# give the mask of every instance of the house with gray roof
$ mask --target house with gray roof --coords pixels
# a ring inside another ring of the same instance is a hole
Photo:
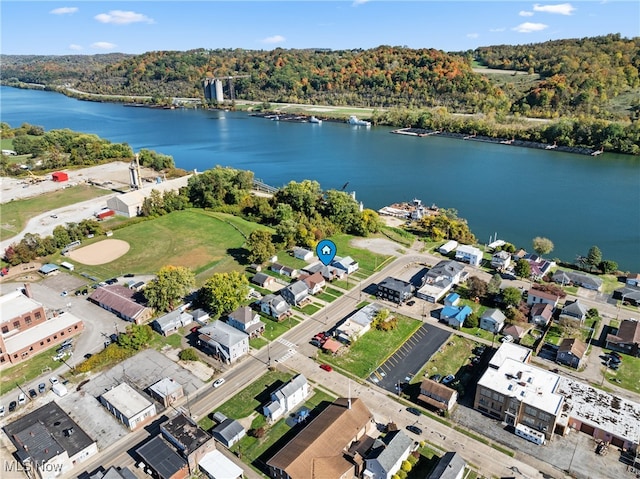
[[[249,335],[219,320],[217,320],[199,329],[198,344],[207,352],[227,363],[232,363],[249,352]]]
[[[210,317],[209,313],[202,309],[197,309],[190,312],[192,316],[194,321],[201,325],[203,325],[207,324],[210,318]]]
[[[587,311],[587,307],[581,303],[578,300],[566,302],[560,313],[559,319],[562,320],[578,321],[579,323],[583,323],[586,318]]]
[[[281,295],[270,294],[263,297],[259,302],[260,307],[262,312],[274,318],[279,321],[287,317],[291,314],[291,308],[289,304]]]
[[[389,276],[379,283],[377,285],[377,296],[399,304],[403,303],[413,295],[414,287],[408,282],[395,278]]]
[[[481,317],[479,326],[480,328],[495,334],[499,333],[503,327],[506,319],[505,315],[499,309],[491,308],[493,309],[488,309],[483,313]]]
[[[622,288],[615,290],[612,295],[613,299],[619,300],[623,302],[623,303],[627,302],[631,304],[636,306],[640,305],[640,287],[630,286],[628,284]]]
[[[313,252],[305,248],[299,247],[294,247],[293,250],[293,255],[295,258],[300,259],[306,261],[311,261],[314,257],[315,256]]]
[[[557,270],[552,277],[553,281],[563,285],[563,286],[571,284],[587,289],[599,291],[603,283],[601,279],[595,276],[580,272]]]
[[[368,479],[390,479],[394,474],[400,470],[403,461],[407,459],[413,447],[413,440],[401,431],[398,430],[387,433],[382,439],[376,439],[365,459],[366,466],[363,474],[363,478]]]
[[[252,277],[251,282],[263,288],[265,288],[274,283],[275,283],[275,278],[265,273],[259,272]]]
[[[624,319],[621,323],[616,333],[614,334],[608,334],[606,340],[606,346],[611,349],[625,353],[634,356],[640,356],[640,322],[634,319]]]
[[[242,439],[246,434],[246,432],[241,424],[236,420],[226,418],[219,424],[213,428],[212,433],[213,437],[228,448],[229,448]]]
[[[303,271],[309,274],[320,272],[324,278],[328,281],[332,281],[335,279],[343,279],[346,275],[346,271],[331,265],[327,266],[318,261],[302,268],[302,272]]]
[[[441,458],[436,466],[432,471],[428,477],[428,479],[461,479],[464,477],[465,469],[467,465],[461,455],[456,452],[446,452]]]
[[[263,406],[263,413],[270,422],[274,422],[286,414],[292,411],[306,399],[310,392],[309,384],[304,375],[298,374],[289,381],[271,393],[270,402]]]
[[[355,261],[352,257],[348,256],[344,257],[338,257],[337,255],[331,263],[331,265],[344,271],[348,274],[353,273],[359,269],[359,265],[357,261]]]
[[[155,331],[165,336],[168,336],[178,331],[178,329],[187,325],[193,322],[193,317],[191,313],[178,309],[162,316],[153,321],[151,325]]]
[[[280,291],[280,295],[292,306],[298,306],[307,300],[309,296],[309,292],[308,287],[306,283],[302,281],[295,281],[284,288]]]
[[[416,296],[421,299],[434,303],[438,301],[453,288],[453,286],[460,283],[466,275],[464,271],[464,266],[458,262],[450,260],[443,260],[438,263],[432,268],[428,270],[422,279],[422,285],[417,291]]]
[[[263,334],[265,327],[265,323],[260,320],[260,316],[250,308],[246,306],[244,306],[237,309],[228,315],[227,323],[237,329],[249,335],[250,338],[257,337]]]

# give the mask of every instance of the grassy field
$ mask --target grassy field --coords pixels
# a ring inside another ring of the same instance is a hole
[[[398,327],[394,330],[386,332],[373,329],[365,334],[349,347],[347,353],[337,356],[320,352],[318,358],[323,361],[350,372],[359,378],[365,378],[377,367],[381,364],[403,344],[421,325],[419,321],[402,316],[398,316]]]
[[[45,372],[58,368],[62,363],[51,358],[55,355],[55,348],[52,348],[16,365],[3,370],[1,375],[0,386],[0,396],[18,387],[18,384],[24,384],[36,378]]]
[[[28,220],[36,216],[52,210],[109,194],[111,191],[86,185],[80,185],[44,194],[37,197],[7,202],[2,204],[2,219],[0,227],[0,242],[14,236],[23,230]]]
[[[466,338],[453,335],[433,356],[420,373],[413,378],[411,382],[421,382],[425,375],[430,376],[434,374],[439,374],[443,377],[449,374],[458,375],[463,368],[465,364],[469,363],[469,359],[472,355],[472,352],[477,343]]]
[[[640,393],[640,358],[636,358],[623,354],[622,355],[622,361],[618,370],[614,371],[610,369],[606,369],[605,376],[611,383],[636,393]]]
[[[354,236],[343,234],[329,238],[336,244],[338,255],[342,257],[350,256],[359,263],[360,270],[364,270],[369,275],[380,268],[383,263],[394,257],[387,255],[378,254],[367,250],[356,248],[350,245],[351,240],[355,238]]]
[[[158,271],[163,265],[172,265],[190,267],[196,273],[198,285],[202,283],[213,273],[234,270],[242,270],[244,235],[262,226],[232,216],[195,209],[177,211],[155,219],[134,224],[114,231],[113,238],[127,241],[131,247],[127,253],[113,262],[96,266],[77,265],[76,270],[101,278],[111,277],[125,273],[152,274]]]
[[[291,317],[282,321],[283,322],[278,322],[266,316],[262,315],[260,316],[265,324],[265,330],[263,334],[264,338],[272,341],[292,328],[296,326],[299,322],[295,317]]]

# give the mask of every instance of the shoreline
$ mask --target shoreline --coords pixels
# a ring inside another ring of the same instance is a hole
[[[486,137],[488,136],[466,135],[462,133],[446,132],[435,130],[431,130],[411,127],[398,129],[389,132],[394,134],[417,137],[439,136],[470,141],[498,144],[528,148],[539,149],[584,155],[595,156],[602,154],[603,150],[595,150],[591,148],[581,147],[558,146],[555,144],[551,145],[544,143],[513,139]]]

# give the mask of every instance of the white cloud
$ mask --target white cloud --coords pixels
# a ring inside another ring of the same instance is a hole
[[[519,14],[519,16],[525,17],[529,17],[534,15],[534,13],[530,11],[520,11]]]
[[[275,35],[273,36],[267,37],[261,40],[262,43],[271,44],[282,43],[286,41],[285,37],[281,35]]]
[[[71,50],[78,51],[83,50],[83,47],[81,45],[75,44],[71,44],[67,47]]]
[[[353,7],[360,5],[367,3],[368,3],[369,0],[354,0],[352,4]]]
[[[48,13],[57,15],[72,14],[78,11],[78,7],[61,7],[52,10]]]
[[[532,9],[537,12],[542,12],[555,14],[566,15],[572,15],[573,11],[576,10],[570,3],[566,3],[562,4],[550,5],[545,5],[535,4]]]
[[[98,42],[96,42],[92,44],[91,43],[91,47],[98,49],[105,50],[111,50],[117,47],[117,45],[113,43],[102,41]]]
[[[502,27],[501,28],[497,28],[489,29],[490,32],[502,32],[506,31],[506,28]]]
[[[474,39],[479,37],[479,34],[477,33],[469,33],[465,36],[468,38]]]
[[[108,13],[102,13],[95,16],[94,18],[101,23],[122,25],[134,23],[154,23],[154,20],[141,13],[137,13],[132,11],[113,10]]]
[[[548,25],[540,23],[525,22],[517,26],[512,29],[513,30],[520,33],[529,33],[534,32],[541,31],[549,27]]]

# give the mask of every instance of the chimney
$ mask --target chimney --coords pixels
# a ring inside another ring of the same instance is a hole
[[[29,283],[24,283],[24,292],[25,296],[29,298],[33,298],[33,297],[30,285]]]

